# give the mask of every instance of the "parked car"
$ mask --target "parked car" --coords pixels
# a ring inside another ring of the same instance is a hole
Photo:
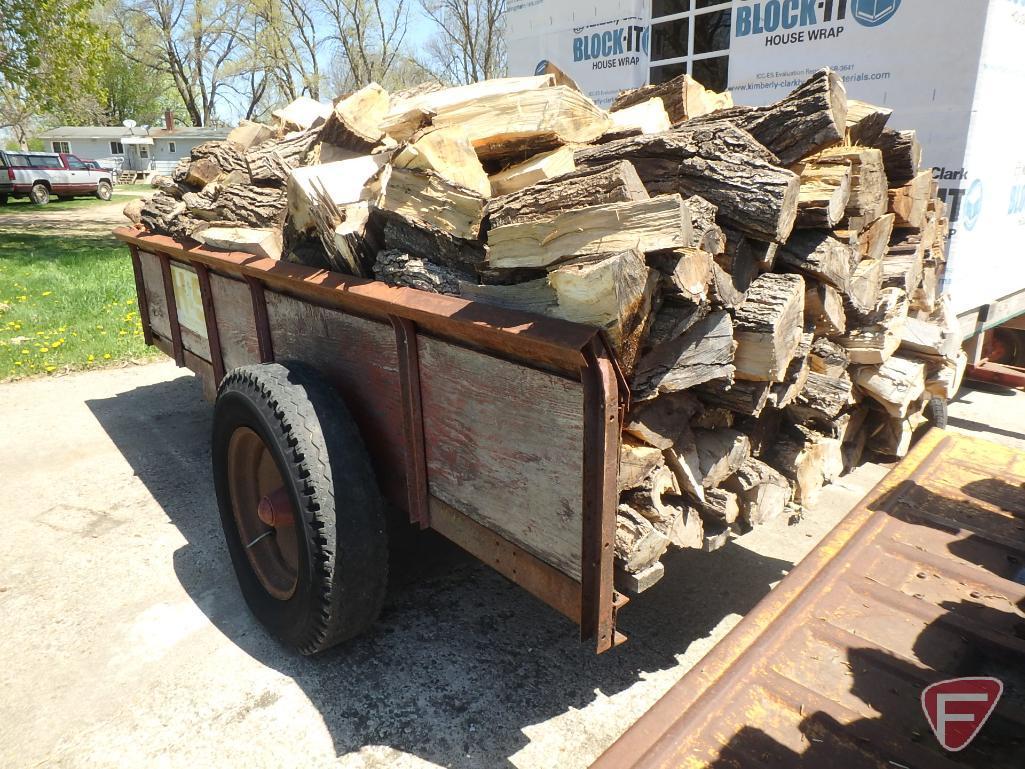
[[[94,195],[102,200],[110,200],[113,193],[113,177],[110,171],[102,168],[94,168],[74,155],[66,153],[24,152],[0,151],[0,205],[5,204],[9,198],[28,197],[34,204],[44,205],[54,196],[60,199],[67,199],[82,195]]]

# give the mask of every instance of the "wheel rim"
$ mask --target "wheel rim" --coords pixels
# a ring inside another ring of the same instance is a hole
[[[279,600],[286,600],[294,594],[298,583],[299,545],[294,509],[280,472],[269,449],[257,433],[246,427],[238,427],[232,435],[228,447],[227,468],[233,515],[240,539],[257,579],[269,594]]]
[[[45,190],[35,189],[32,192],[32,198],[34,203],[41,204],[46,200],[48,196]]]
[[[105,185],[101,185],[100,190],[100,195],[101,199],[105,200],[109,200],[112,196],[110,187]]]

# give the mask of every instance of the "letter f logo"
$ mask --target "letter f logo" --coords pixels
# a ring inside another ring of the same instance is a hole
[[[945,750],[956,752],[964,749],[972,742],[994,710],[1002,694],[1003,685],[1000,680],[989,677],[969,677],[949,680],[930,685],[922,693],[921,702],[927,719],[940,744]]]

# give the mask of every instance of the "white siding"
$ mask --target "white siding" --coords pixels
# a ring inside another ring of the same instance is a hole
[[[45,140],[45,151],[53,151],[53,141],[66,141],[69,146],[69,152],[84,160],[89,160],[112,157],[109,140],[93,139],[63,139],[53,138]]]

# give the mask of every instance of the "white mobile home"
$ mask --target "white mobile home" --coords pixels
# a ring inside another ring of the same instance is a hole
[[[120,170],[140,172],[144,174],[169,172],[180,158],[188,156],[194,147],[208,141],[226,139],[229,129],[199,127],[144,128],[140,126],[130,129],[119,127],[64,126],[44,131],[36,137],[45,141],[45,151],[69,152],[84,160],[95,160],[107,167],[115,167]]]

